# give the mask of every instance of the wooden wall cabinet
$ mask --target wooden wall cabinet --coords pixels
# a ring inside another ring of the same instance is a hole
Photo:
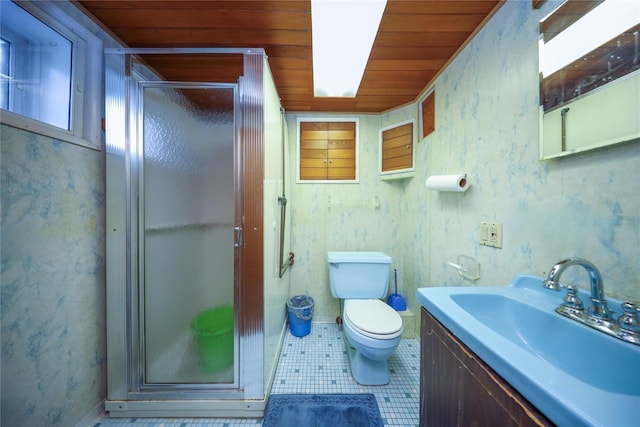
[[[422,308],[421,344],[420,393],[420,426],[554,426],[550,421],[442,325],[426,310]]]
[[[414,166],[414,138],[413,121],[407,123],[384,129],[381,132],[381,173],[405,170],[413,170]]]
[[[424,138],[430,134],[435,130],[435,90],[433,90],[419,104],[419,110],[421,126],[421,137]]]
[[[353,121],[340,122],[336,121],[301,121],[299,125],[299,181],[333,180],[342,181],[351,181],[356,180],[357,122]]]

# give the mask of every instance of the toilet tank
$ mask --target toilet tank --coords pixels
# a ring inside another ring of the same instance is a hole
[[[388,289],[390,266],[393,258],[381,252],[328,252],[329,273],[331,294],[336,298],[345,299],[367,299],[382,298],[386,296]]]

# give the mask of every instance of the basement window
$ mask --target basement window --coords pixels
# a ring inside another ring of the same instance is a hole
[[[96,149],[100,147],[100,78],[102,45],[97,39],[50,2],[15,3],[10,1],[2,1],[0,15],[0,106],[2,110],[1,122],[11,126]]]

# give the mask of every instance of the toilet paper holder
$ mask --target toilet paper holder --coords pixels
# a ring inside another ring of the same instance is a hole
[[[456,270],[457,270],[458,274],[463,277],[463,278],[474,282],[480,279],[480,263],[474,258],[469,256],[463,255],[458,255],[457,263],[451,262],[447,262],[448,265]]]

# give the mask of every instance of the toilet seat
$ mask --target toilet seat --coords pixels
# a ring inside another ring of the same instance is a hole
[[[365,336],[370,338],[383,340],[396,338],[402,334],[402,320],[399,314],[395,310],[385,303],[377,299],[363,299],[361,300],[345,300],[344,311],[344,318],[355,331]]]

